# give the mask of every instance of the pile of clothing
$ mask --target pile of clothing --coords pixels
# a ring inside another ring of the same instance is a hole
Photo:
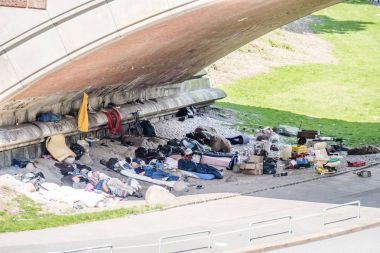
[[[206,164],[197,163],[191,160],[185,159],[182,159],[178,160],[178,169],[191,173],[185,173],[186,175],[201,179],[207,180],[218,179],[222,179],[223,177],[223,171],[221,170],[216,169],[216,168]]]
[[[197,141],[185,138],[180,141],[176,140],[170,140],[164,149],[171,149],[166,154],[162,154],[161,151],[147,150],[139,147],[136,151],[135,158],[128,157],[124,160],[119,161],[117,158],[110,158],[108,161],[102,160],[101,163],[102,164],[111,170],[118,172],[124,175],[138,175],[158,180],[170,182],[179,180],[181,175],[183,175],[206,180],[219,179],[223,179],[223,169],[227,167],[234,156],[234,154],[230,154],[226,157],[218,157],[218,153],[214,153],[215,157],[211,157],[206,155],[208,151]],[[205,161],[217,164],[214,166],[203,162]],[[159,147],[164,153],[163,147]]]
[[[154,159],[150,160],[148,164],[145,163],[145,161],[139,158],[132,158],[128,157],[124,160],[119,161],[117,158],[110,158],[107,162],[101,159],[100,163],[104,165],[108,168],[117,172],[122,172],[120,171],[126,170],[130,173],[145,176],[154,179],[165,181],[178,181],[179,177],[171,174],[165,171],[164,170],[164,163],[159,161],[160,160]]]
[[[197,114],[197,110],[195,106],[191,106],[189,107],[181,108],[176,115],[177,116],[179,121],[184,121],[188,118],[195,118],[193,117]]]
[[[210,127],[199,126],[194,130],[196,131],[186,134],[186,137],[193,139],[201,143],[201,144],[210,146],[212,151],[219,152],[223,152],[227,153],[231,152],[232,148],[231,146],[231,142],[224,137],[218,134],[216,130],[214,128]]]
[[[226,169],[232,170],[235,164],[239,162],[239,157],[238,153],[231,153],[232,148],[231,145],[243,144],[247,144],[250,140],[249,136],[241,135],[229,138],[228,139],[219,135],[214,128],[200,126],[196,128],[194,132],[188,133],[185,138],[179,139],[171,139],[164,145],[159,145],[157,149],[150,149],[138,148],[135,153],[135,156],[143,160],[147,163],[152,159],[156,159],[162,163],[167,163],[169,159],[171,167],[181,170],[182,174],[193,177],[203,179],[219,179],[223,178],[223,170]]]
[[[126,198],[127,196],[131,196],[142,197],[140,191],[142,188],[136,180],[132,179],[128,180],[124,182],[117,178],[110,177],[107,175],[98,171],[92,171],[92,169],[86,165],[74,164],[56,163],[55,166],[60,169],[61,173],[63,176],[61,180],[65,186],[69,186],[75,189],[83,189],[90,192],[93,191],[97,193],[104,193],[115,197]]]

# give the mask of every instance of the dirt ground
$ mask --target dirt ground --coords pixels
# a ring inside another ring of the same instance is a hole
[[[231,83],[235,81],[261,73],[270,71],[274,67],[311,63],[337,64],[337,60],[332,53],[334,48],[333,45],[317,36],[309,27],[312,23],[319,22],[314,16],[308,16],[303,18],[265,35],[255,41],[251,42],[216,62],[207,68],[207,70],[214,86],[218,86]]]

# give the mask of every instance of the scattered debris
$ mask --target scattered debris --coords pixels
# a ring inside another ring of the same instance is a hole
[[[360,177],[371,177],[372,175],[371,171],[367,170],[360,170],[362,171],[354,172],[352,172]]]
[[[280,125],[273,128],[273,131],[280,135],[291,137],[296,137],[298,133],[299,129],[300,128],[284,125]]]
[[[269,127],[259,129],[256,137],[234,130],[230,125],[235,121],[231,118],[232,112],[212,109],[201,114],[196,109],[186,109],[186,122],[179,121],[175,118],[155,123],[145,120],[139,120],[138,112],[134,113],[135,121],[129,130],[118,132],[116,113],[111,113],[112,123],[108,131],[109,137],[100,140],[89,136],[67,146],[64,135],[56,135],[47,138],[46,143],[48,154],[43,154],[42,158],[33,161],[23,158],[14,160],[13,178],[23,187],[18,186],[22,195],[26,193],[39,201],[54,202],[64,204],[74,210],[104,207],[144,198],[148,204],[175,204],[177,196],[191,194],[195,191],[210,192],[218,186],[226,191],[233,185],[237,188],[241,185],[250,185],[255,178],[262,179],[268,175],[279,179],[265,182],[275,185],[286,177],[297,177],[297,175],[332,174],[349,167],[362,167],[367,163],[354,156],[350,157],[352,161],[346,161],[346,154],[343,150],[342,140],[332,137],[322,137],[319,131],[314,130],[308,131],[289,126],[281,125],[273,129]],[[284,139],[278,134],[294,137],[291,145],[284,143]],[[365,151],[375,151],[375,147],[366,147]],[[220,117],[219,115],[228,113],[229,117]],[[368,176],[364,170],[361,177]],[[117,111],[114,105],[110,110]],[[333,144],[339,141],[338,145]],[[189,117],[191,111],[193,115]]]
[[[364,147],[360,147],[349,149],[348,151],[348,155],[361,155],[372,154],[376,154],[380,153],[380,150],[377,148],[373,146],[362,146]]]
[[[366,165],[366,162],[362,161],[355,161],[353,162],[347,161],[348,166],[351,167],[362,167]]]

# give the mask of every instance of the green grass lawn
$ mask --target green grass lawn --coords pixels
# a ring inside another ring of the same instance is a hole
[[[159,206],[152,207],[146,206],[116,209],[98,212],[76,214],[74,215],[57,215],[45,213],[41,213],[41,207],[30,199],[24,196],[20,196],[15,199],[21,211],[18,215],[12,215],[4,211],[0,211],[0,233],[5,232],[13,232],[29,230],[34,230],[60,226],[108,219],[140,214],[150,211],[163,209]]]
[[[297,127],[300,121],[304,121],[304,128],[319,129],[326,135],[332,135],[346,138],[349,145],[372,144],[380,144],[380,8],[370,4],[365,0],[350,0],[313,14],[323,21],[312,25],[313,30],[320,36],[334,45],[334,54],[339,61],[339,64],[308,64],[275,68],[271,72],[261,74],[222,86],[229,96],[217,105],[229,107],[251,113],[253,117],[248,117],[243,120],[249,125],[273,125],[286,123]]]

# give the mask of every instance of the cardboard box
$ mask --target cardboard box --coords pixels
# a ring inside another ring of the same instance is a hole
[[[252,175],[262,175],[263,173],[263,163],[243,163],[242,165],[241,163],[240,170],[243,172],[241,173]]]
[[[247,164],[246,165],[245,170],[256,170],[261,169],[263,168],[263,164],[262,163],[258,163],[252,164],[254,163],[249,163]]]
[[[263,164],[261,163],[242,163],[240,166],[240,170],[254,170],[262,168]]]
[[[261,175],[263,174],[263,170],[243,170],[242,173],[249,175]]]
[[[264,158],[263,156],[251,155],[248,160],[248,163],[263,163]]]

